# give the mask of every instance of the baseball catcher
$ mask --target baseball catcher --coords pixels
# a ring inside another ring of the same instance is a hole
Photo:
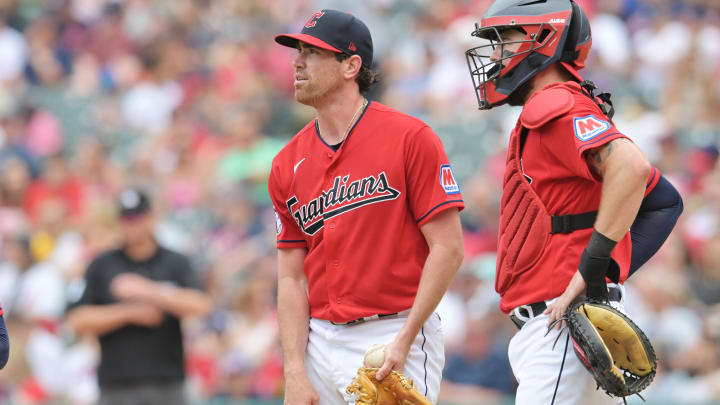
[[[518,384],[515,401],[516,405],[555,404],[610,405],[649,386],[656,370],[655,354],[645,335],[624,315],[625,281],[657,251],[672,230],[682,210],[682,201],[677,191],[648,160],[641,150],[612,121],[614,109],[608,93],[596,93],[596,86],[581,75],[592,44],[590,25],[584,10],[573,0],[495,0],[471,33],[479,43],[465,53],[480,109],[490,109],[506,104],[523,107],[509,140],[501,203],[495,288],[501,297],[500,307],[519,329],[509,344],[508,356]],[[551,327],[565,319],[569,333]],[[564,334],[564,350],[555,350],[555,343]],[[577,356],[568,355],[571,340]]]

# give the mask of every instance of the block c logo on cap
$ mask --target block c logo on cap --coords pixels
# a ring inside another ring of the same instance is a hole
[[[314,13],[313,13],[308,20],[305,25],[306,28],[311,28],[315,26],[316,24],[318,19],[322,17],[325,13],[326,12],[319,11]]]
[[[460,190],[459,186],[456,181],[450,164],[445,164],[440,166],[440,183],[447,195],[455,194],[459,194]]]

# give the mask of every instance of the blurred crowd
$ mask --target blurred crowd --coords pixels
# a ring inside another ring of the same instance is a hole
[[[490,0],[171,0],[0,0],[0,296],[11,336],[11,362],[0,374],[0,404],[92,404],[98,395],[94,371],[98,353],[95,340],[73,335],[63,323],[66,308],[82,291],[85,266],[96,254],[119,243],[114,198],[127,185],[142,187],[153,196],[158,239],[165,245],[188,255],[216,306],[211,316],[186,323],[188,392],[199,403],[241,403],[245,401],[277,401],[282,395],[282,359],[278,344],[275,299],[275,223],[266,189],[271,159],[313,115],[313,110],[293,102],[291,63],[295,51],[274,44],[274,34],[298,31],[312,11],[329,7],[353,12],[371,28],[380,80],[368,97],[427,121],[443,139],[468,206],[463,213],[467,259],[438,310],[444,322],[447,360],[441,403],[499,403],[511,401],[515,386],[505,349],[514,327],[500,310],[493,286],[499,196],[506,141],[519,111],[513,107],[479,112],[463,52],[474,44],[470,33]],[[617,127],[633,138],[684,197],[685,211],[678,226],[658,255],[629,281],[628,312],[649,335],[660,355],[660,372],[645,396],[650,404],[720,402],[720,142],[720,2],[713,0],[579,0],[591,19],[594,47],[583,75],[614,95]]]

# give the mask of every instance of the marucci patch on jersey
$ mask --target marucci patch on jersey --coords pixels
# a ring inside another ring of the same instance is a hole
[[[445,164],[440,166],[440,183],[444,190],[448,195],[460,193],[460,189],[455,178],[450,164]]]
[[[610,127],[609,122],[599,119],[592,115],[590,115],[583,117],[578,117],[573,119],[575,137],[584,142],[590,140],[607,131]]]

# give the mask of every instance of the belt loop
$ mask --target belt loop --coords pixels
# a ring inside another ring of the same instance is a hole
[[[608,299],[611,301],[622,302],[623,297],[624,293],[624,287],[619,284],[612,283],[614,284],[608,284],[608,293],[609,291]]]

